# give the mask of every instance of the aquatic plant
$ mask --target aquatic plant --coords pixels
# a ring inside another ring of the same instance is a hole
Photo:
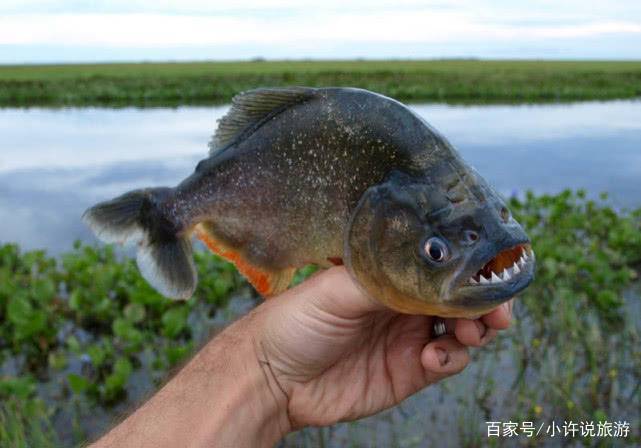
[[[92,434],[110,424],[111,417],[158,386],[173,368],[193,352],[215,326],[226,322],[231,297],[251,297],[250,289],[230,264],[207,252],[196,252],[196,262],[201,280],[195,296],[186,302],[173,302],[155,293],[140,276],[134,262],[108,246],[94,247],[77,243],[72,250],[56,259],[41,251],[22,252],[15,244],[0,245],[0,377],[0,446],[37,446],[61,422],[75,422],[77,431],[63,437],[83,440],[83,422],[93,413],[108,416],[92,426]],[[640,416],[641,339],[638,280],[641,269],[641,210],[629,211],[613,209],[604,197],[593,201],[582,191],[566,191],[556,195],[528,195],[510,200],[513,212],[532,237],[538,261],[537,279],[516,302],[514,326],[489,347],[477,352],[467,380],[471,385],[447,389],[455,378],[435,388],[439,394],[453,397],[462,392],[456,401],[457,437],[462,445],[475,446],[488,441],[484,438],[485,420],[582,420],[627,419],[633,431],[625,443],[641,443]],[[420,446],[433,437],[422,413],[406,411],[422,397],[417,397],[393,410],[365,420],[320,431],[306,430],[289,436],[283,445],[317,444],[338,445],[376,437],[381,445]],[[296,276],[298,282],[315,270],[310,266]],[[371,429],[379,424],[387,428],[383,434]]]

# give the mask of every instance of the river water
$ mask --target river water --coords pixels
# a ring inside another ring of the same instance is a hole
[[[134,188],[175,184],[191,173],[197,162],[207,155],[207,143],[217,120],[228,110],[228,106],[143,109],[130,108],[120,109],[0,109],[0,242],[17,242],[26,249],[46,248],[54,254],[68,249],[75,239],[94,241],[80,220],[83,210],[97,201],[108,199]],[[613,101],[570,104],[487,106],[413,105],[414,109],[450,140],[479,172],[505,195],[520,194],[529,188],[537,192],[556,192],[568,187],[583,188],[594,194],[603,191],[609,192],[614,204],[623,207],[641,206],[641,101]]]

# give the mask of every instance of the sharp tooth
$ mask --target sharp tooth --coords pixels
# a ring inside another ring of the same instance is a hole
[[[520,264],[521,267],[524,267],[525,265],[525,261],[521,255],[521,258],[519,259],[518,264]]]
[[[487,279],[481,274],[480,277],[479,283],[482,284],[488,284],[491,282]]]
[[[491,279],[491,283],[499,283],[503,281],[495,274],[497,273],[492,272]]]
[[[511,277],[508,269],[505,269],[502,274],[502,277],[503,281],[507,281],[511,279]]]
[[[477,282],[479,281],[475,280],[472,276],[469,281],[470,283],[475,285],[479,283]]]
[[[520,270],[517,264],[517,262],[515,262],[512,269],[513,270],[513,274],[516,275],[520,273]]]
[[[528,257],[527,251],[523,251],[523,253],[522,258],[527,261]]]

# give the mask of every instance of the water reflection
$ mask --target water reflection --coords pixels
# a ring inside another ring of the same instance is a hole
[[[226,107],[188,107],[175,109],[126,109],[0,110],[0,226],[0,242],[17,241],[26,248],[47,248],[54,252],[68,249],[74,239],[91,240],[91,236],[78,219],[87,206],[133,188],[175,184],[191,172],[198,160],[206,156],[208,140],[215,126],[215,120],[225,113]],[[616,102],[526,106],[481,106],[415,105],[414,109],[446,136],[473,166],[506,195],[530,189],[553,192],[568,187],[584,187],[593,192],[608,191],[617,205],[638,206],[641,202],[641,119],[641,101]]]

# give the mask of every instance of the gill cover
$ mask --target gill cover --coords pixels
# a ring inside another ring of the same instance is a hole
[[[420,253],[420,247],[425,238],[431,235],[432,231],[424,221],[421,203],[425,197],[417,186],[399,185],[389,181],[369,188],[361,198],[352,215],[345,237],[345,263],[348,269],[359,285],[371,296],[396,311],[414,314],[430,314],[443,313],[445,309],[443,304],[439,303],[441,277],[445,274],[436,270],[430,271]]]

